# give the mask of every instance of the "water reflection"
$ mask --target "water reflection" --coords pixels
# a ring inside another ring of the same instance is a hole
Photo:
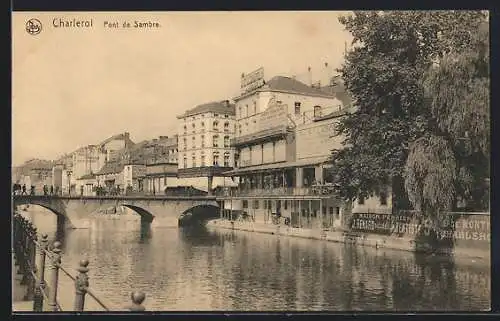
[[[490,266],[467,265],[438,257],[421,256],[399,251],[386,251],[347,245],[234,231],[209,231],[203,228],[152,228],[140,224],[139,220],[112,220],[95,218],[88,230],[75,230],[65,233],[63,265],[75,267],[82,256],[89,257],[91,287],[116,306],[123,306],[131,290],[141,290],[147,293],[146,306],[149,310],[373,310],[381,311],[396,310],[480,310],[490,308]],[[52,219],[43,215],[35,215],[36,224],[46,224]]]

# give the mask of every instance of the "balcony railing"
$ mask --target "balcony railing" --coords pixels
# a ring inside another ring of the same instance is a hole
[[[227,187],[221,189],[216,192],[216,196],[235,197],[249,197],[272,196],[325,196],[336,195],[336,190],[334,186],[328,185],[314,185],[316,186],[304,187],[285,187],[262,189],[255,188],[249,189],[242,188],[236,189],[231,189]]]

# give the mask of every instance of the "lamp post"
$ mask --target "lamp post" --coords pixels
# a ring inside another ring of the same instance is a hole
[[[71,193],[71,182],[70,180],[71,174],[68,170],[67,172],[68,186],[68,194],[70,197]]]

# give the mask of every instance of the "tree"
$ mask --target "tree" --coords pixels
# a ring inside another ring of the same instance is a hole
[[[446,121],[434,118],[440,107],[432,99],[433,95],[426,83],[431,85],[433,77],[427,76],[434,63],[455,52],[461,52],[475,42],[474,36],[480,23],[484,21],[484,14],[476,11],[442,12],[424,11],[356,12],[352,15],[341,17],[340,21],[353,36],[353,48],[347,53],[344,65],[339,71],[345,83],[346,88],[353,98],[357,110],[348,115],[339,122],[338,132],[345,137],[342,150],[333,151],[332,158],[335,174],[339,184],[341,196],[349,200],[378,193],[387,184],[392,185],[393,201],[393,208],[406,208],[410,206],[407,192],[405,188],[406,167],[410,151],[427,150],[444,144],[442,140],[431,138],[428,133],[436,133]],[[426,144],[418,148],[411,145],[416,141]],[[446,157],[446,153],[438,157]],[[413,194],[411,200],[416,201]],[[454,84],[450,84],[450,91]]]
[[[414,206],[427,212],[436,214],[439,210],[447,210],[455,207],[457,198],[467,201],[475,209],[484,209],[489,207],[489,187],[486,181],[489,176],[490,132],[489,121],[489,52],[488,25],[486,19],[472,36],[468,46],[458,48],[443,55],[436,65],[430,68],[424,76],[424,91],[430,102],[430,109],[435,126],[427,136],[411,143],[410,150],[405,169],[406,188]]]

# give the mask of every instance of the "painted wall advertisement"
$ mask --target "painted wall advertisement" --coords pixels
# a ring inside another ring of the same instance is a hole
[[[369,213],[354,213],[351,218],[350,227],[352,231],[366,232],[378,234],[406,236],[415,236],[419,233],[429,233],[428,224],[420,219],[418,214],[410,212],[404,215],[379,214]],[[437,237],[442,240],[447,239],[456,240],[477,241],[490,242],[490,216],[486,214],[478,214],[470,215],[459,213],[450,213],[444,216],[440,224],[441,230]]]
[[[248,74],[242,74],[241,81],[241,89],[242,93],[244,93],[249,92],[258,88],[264,85],[264,68],[262,67]]]
[[[337,148],[341,148],[341,142],[342,140],[340,136],[336,136],[336,130],[335,132],[336,123],[334,119],[328,121],[315,123],[301,128],[297,128],[296,134],[297,154],[298,159],[323,156],[331,152],[332,149]]]
[[[258,121],[259,131],[261,131],[281,126],[286,126],[288,122],[287,117],[287,105],[279,104],[272,104],[261,114]]]

